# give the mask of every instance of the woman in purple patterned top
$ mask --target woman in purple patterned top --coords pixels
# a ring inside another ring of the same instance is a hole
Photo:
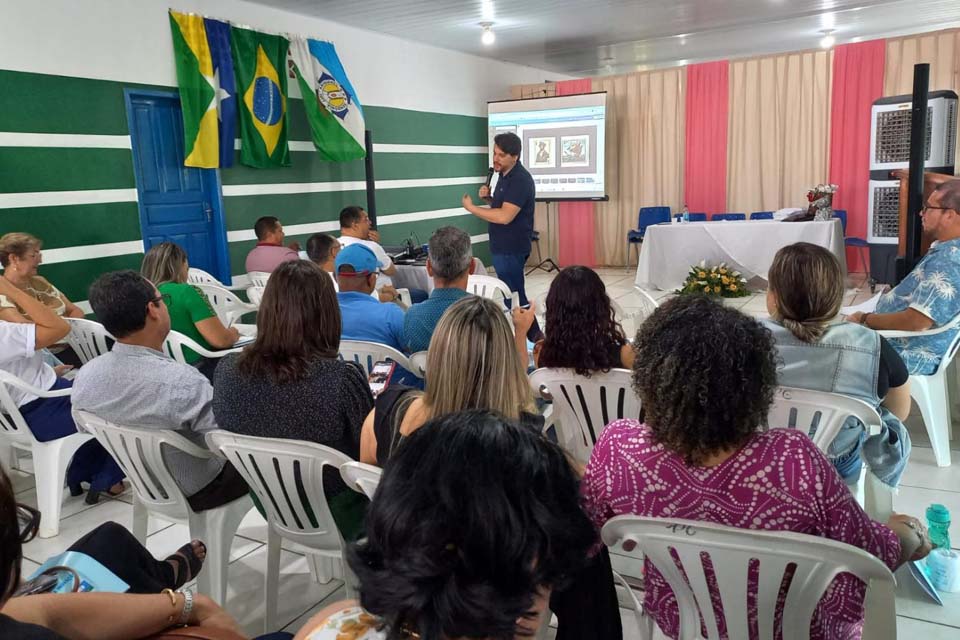
[[[627,514],[688,519],[751,529],[788,531],[821,536],[847,543],[872,553],[893,569],[907,560],[925,556],[930,547],[925,529],[917,519],[895,514],[886,525],[869,520],[830,463],[805,434],[787,429],[761,430],[771,405],[776,384],[775,347],[769,331],[744,314],[701,296],[681,296],[662,306],[639,330],[635,342],[634,388],[643,402],[646,424],[620,419],[607,426],[594,449],[582,484],[587,510],[598,528],[614,516]],[[853,639],[862,637],[864,584],[845,573],[824,594],[811,625],[811,639]],[[668,637],[677,638],[679,630],[678,606],[670,588],[653,566],[647,564],[644,608]]]

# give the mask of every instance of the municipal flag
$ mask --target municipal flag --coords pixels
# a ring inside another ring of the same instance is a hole
[[[184,166],[211,168],[232,165],[232,150],[235,126],[221,131],[221,114],[229,122],[235,121],[235,106],[233,69],[230,63],[229,43],[217,37],[219,22],[206,20],[201,16],[170,11],[169,15],[184,127]],[[225,156],[221,156],[221,139],[224,135],[229,139],[230,153]],[[226,158],[227,164],[221,164],[222,158]],[[210,23],[215,23],[210,31]]]
[[[217,103],[219,124],[219,156],[221,169],[233,166],[235,144],[237,133],[237,103],[236,86],[230,41],[230,27],[228,23],[204,17],[205,26],[213,64],[215,84],[219,93],[219,98]]]
[[[287,125],[287,87],[286,64],[289,42],[286,38],[231,26],[231,39],[238,94],[240,98],[241,162],[246,165],[260,168],[284,166],[290,166]]]
[[[291,43],[291,53],[311,130],[313,143],[323,157],[331,161],[346,161],[365,157],[364,133],[365,125],[362,107],[338,57],[334,44],[296,36]]]

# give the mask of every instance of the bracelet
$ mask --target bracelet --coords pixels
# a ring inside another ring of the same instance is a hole
[[[185,600],[183,610],[178,621],[178,624],[185,626],[187,625],[191,615],[194,604],[194,597],[193,592],[189,590],[186,590],[181,592],[184,596]]]
[[[169,596],[171,601],[171,606],[176,610],[178,598],[176,594],[173,590],[169,588],[165,588],[159,593]],[[171,625],[174,623],[175,614],[171,614],[167,619],[167,623]]]

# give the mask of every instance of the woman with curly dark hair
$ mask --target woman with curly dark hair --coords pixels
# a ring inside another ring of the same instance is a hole
[[[592,269],[582,266],[571,266],[562,270],[552,282],[546,299],[545,320],[545,337],[535,345],[533,355],[536,366],[554,368],[572,368],[580,375],[587,376],[596,371],[608,371],[612,368],[630,368],[634,361],[634,352],[620,324],[616,321],[613,307],[602,280]]]
[[[531,430],[490,411],[474,410],[435,418],[409,435],[386,467],[366,519],[367,538],[350,547],[347,559],[358,580],[361,608],[354,603],[340,603],[319,613],[297,635],[298,640],[333,640],[348,630],[367,640],[450,640],[463,638],[508,639],[534,636],[552,591],[565,587],[583,569],[597,533],[580,505],[579,478],[562,450]],[[614,623],[614,630],[604,635],[567,635],[571,638],[620,638],[618,610],[614,606],[614,620],[592,619],[594,628]],[[581,605],[594,595],[583,589]],[[612,574],[605,583],[612,588]]]
[[[908,560],[924,556],[929,548],[917,519],[894,515],[886,525],[871,521],[853,497],[830,462],[801,430],[764,428],[777,384],[776,347],[770,331],[752,318],[704,296],[680,296],[663,305],[639,329],[635,342],[634,388],[645,408],[645,425],[633,420],[617,420],[604,429],[593,451],[583,482],[587,509],[598,528],[614,516],[627,514],[695,520],[751,529],[780,530],[821,536],[856,546],[877,556],[893,569]],[[864,583],[844,574],[828,590],[811,621],[811,639],[859,639],[863,622]],[[644,608],[669,638],[679,637],[678,607],[669,587],[657,570],[647,563]]]

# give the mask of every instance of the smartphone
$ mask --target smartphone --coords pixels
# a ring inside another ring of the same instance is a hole
[[[16,590],[13,595],[16,596],[23,596],[41,593],[47,593],[52,591],[58,586],[59,578],[56,574],[44,573],[31,580],[23,582]]]
[[[375,399],[389,384],[395,369],[397,363],[390,361],[377,361],[374,365],[369,374],[368,380],[370,388]]]

